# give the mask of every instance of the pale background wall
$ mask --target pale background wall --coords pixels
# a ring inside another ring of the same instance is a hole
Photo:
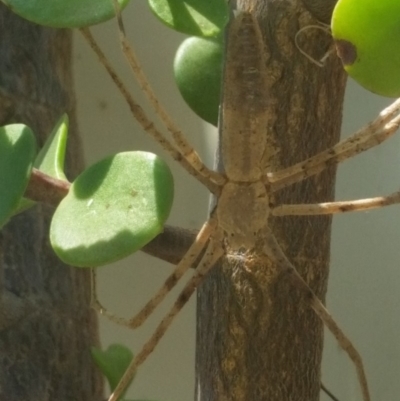
[[[400,281],[400,259],[398,206],[382,210],[335,217],[332,247],[332,262],[328,301],[330,311],[357,346],[364,358],[374,401],[394,401],[400,392],[400,345],[398,341],[400,332],[400,316],[398,312]],[[138,149],[159,152],[160,148],[141,131],[130,115],[127,107],[90,50],[78,34],[76,40],[76,82],[80,128],[84,141],[87,165],[113,153],[130,149]],[[206,162],[211,166],[216,134],[215,129],[201,122],[182,101],[172,80],[172,63],[174,52],[184,37],[166,29],[147,11],[145,3],[132,2],[125,15],[126,27],[152,83],[162,101]],[[177,319],[154,353],[140,370],[129,394],[130,398],[166,401],[193,400],[194,380],[195,305],[193,299]],[[113,266],[99,269],[100,293],[103,303],[120,315],[129,316],[141,306],[161,284],[170,272],[172,267],[144,255],[138,254]],[[400,172],[398,158],[400,151],[400,135],[385,144],[340,166],[337,187],[337,199],[350,199],[387,194],[398,189]],[[176,201],[169,223],[197,229],[207,216],[208,193],[166,156],[176,176]],[[362,400],[352,365],[328,334],[325,348],[323,381],[343,401]],[[350,82],[346,100],[343,136],[347,135],[374,117],[389,100],[372,95]],[[136,351],[154,328],[166,305],[144,327],[134,333],[101,319],[102,342],[105,347],[114,342],[124,343]],[[114,23],[109,23],[94,30],[107,55],[114,61],[137,98],[141,98],[121,56]]]

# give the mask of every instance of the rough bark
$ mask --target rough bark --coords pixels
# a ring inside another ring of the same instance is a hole
[[[98,342],[97,318],[89,306],[90,292],[90,280],[87,272],[66,266],[56,258],[49,245],[48,236],[49,219],[53,210],[47,206],[39,205],[29,211],[13,218],[0,233],[0,401],[53,401],[100,400],[102,396],[102,382],[98,371],[94,368],[90,355],[90,346]],[[70,132],[67,156],[67,174],[72,179],[83,167],[82,152],[75,119],[73,81],[71,71],[71,31],[46,29],[22,20],[0,5],[0,125],[15,123],[25,123],[33,129],[40,147],[62,113],[67,112],[70,118]]]
[[[320,383],[320,368],[323,344],[323,326],[313,311],[306,307],[297,291],[279,275],[279,270],[268,261],[259,249],[255,249],[243,264],[224,261],[220,267],[215,268],[198,291],[196,371],[196,401],[319,401]],[[265,94],[276,115],[274,123],[268,127],[271,142],[278,148],[273,164],[275,171],[305,159],[337,142],[339,137],[345,81],[343,70],[336,56],[331,56],[323,68],[317,67],[299,52],[294,43],[296,32],[304,26],[317,24],[300,1],[278,0],[243,0],[242,3],[252,3],[262,27],[267,55],[267,67],[276,80],[271,92]],[[331,219],[327,217],[290,217],[270,219],[273,231],[290,260],[317,295],[324,301],[327,285]],[[330,170],[280,192],[273,199],[273,203],[311,203],[332,200],[334,191],[335,169]],[[330,36],[318,30],[309,29],[302,33],[299,42],[303,49],[315,59],[322,57],[332,44]]]
[[[302,0],[303,3],[308,11],[317,19],[322,22],[329,25],[332,13],[332,12],[337,0]]]

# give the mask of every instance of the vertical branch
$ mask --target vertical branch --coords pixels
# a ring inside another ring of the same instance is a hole
[[[89,272],[68,267],[58,260],[49,246],[48,237],[49,221],[53,210],[43,205],[38,205],[29,211],[13,218],[0,232],[0,356],[0,400],[15,401],[28,400],[32,401],[55,400],[59,401],[76,400],[100,400],[102,396],[102,381],[91,360],[90,346],[98,342],[97,321],[95,314],[90,309],[90,285]],[[0,5],[0,124],[24,123],[30,126],[36,134],[40,147],[62,113],[67,112],[70,118],[70,133],[67,157],[67,174],[72,179],[83,167],[82,150],[77,130],[71,64],[71,31],[46,29],[22,20],[11,13],[4,5]]]
[[[229,264],[228,260],[212,272],[198,292],[196,375],[196,401],[251,401],[266,400],[270,401],[319,400],[320,384],[320,370],[323,342],[323,326],[313,311],[300,305],[301,294],[279,276],[279,270],[266,259],[260,247],[244,264]],[[265,95],[273,116],[265,128],[268,132],[267,146],[275,149],[274,157],[266,162],[270,170],[276,171],[305,159],[337,142],[340,134],[342,105],[345,85],[345,75],[338,59],[332,56],[323,69],[315,66],[297,50],[293,39],[301,27],[317,23],[299,2],[264,0],[241,0],[238,5],[256,10],[263,31],[271,88]],[[270,219],[274,234],[291,262],[320,299],[324,300],[327,287],[331,217],[286,217]],[[311,203],[332,200],[334,191],[335,169],[329,169],[317,176],[282,191],[272,200],[275,204],[286,203]],[[326,53],[332,44],[329,36],[318,30],[306,30],[299,38],[301,48],[318,60]]]

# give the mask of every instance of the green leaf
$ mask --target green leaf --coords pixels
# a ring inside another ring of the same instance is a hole
[[[223,46],[221,40],[217,40],[191,37],[182,42],[177,52],[174,62],[174,74],[176,82],[182,96],[191,109],[202,118],[208,122],[216,126],[218,125],[218,113],[220,100],[220,96],[223,62]]]
[[[34,163],[34,167],[54,178],[61,180],[67,180],[67,179],[64,173],[64,164],[68,131],[69,123],[68,117],[65,113],[56,124],[36,158]]]
[[[104,159],[84,171],[73,183],[68,194],[62,201],[54,214],[50,230],[50,240],[57,255],[66,263],[81,267],[95,267],[121,259],[138,250],[160,233],[171,209],[173,197],[173,177],[167,165],[154,154],[138,151],[121,153]]]
[[[115,14],[114,9],[113,0],[0,0],[14,12],[24,18],[41,25],[57,28],[74,28],[87,26],[97,24],[113,18]],[[128,4],[129,0],[118,0],[121,10]]]
[[[149,0],[149,6],[156,16],[165,24],[169,27],[180,32],[190,35],[209,37],[216,37],[222,32],[229,19],[229,8],[226,0]]]
[[[0,228],[4,225],[18,206],[27,186],[36,150],[36,143],[34,135],[30,128],[22,124],[14,124],[0,128]]]
[[[61,180],[67,180],[64,171],[64,162],[68,130],[68,117],[65,113],[59,120],[46,140],[45,144],[36,157],[33,166],[48,175]],[[18,207],[14,210],[13,215],[18,214],[34,206],[36,202],[26,198],[22,198],[19,203]]]
[[[133,355],[130,349],[120,344],[112,344],[104,351],[98,348],[94,347],[91,348],[91,354],[96,364],[108,381],[111,391],[114,391],[118,384],[133,358]]]

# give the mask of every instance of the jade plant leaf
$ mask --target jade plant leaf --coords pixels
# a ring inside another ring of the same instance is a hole
[[[4,225],[18,206],[27,186],[35,155],[36,149],[36,142],[33,132],[26,126],[22,124],[14,124],[0,128],[0,228]]]
[[[65,113],[56,124],[41,150],[39,152],[34,163],[34,167],[54,178],[61,180],[67,180],[64,171],[64,164],[68,131],[69,123],[68,117]]]
[[[226,0],[149,0],[149,5],[154,14],[165,24],[171,28],[178,31],[189,35],[209,37],[216,37],[222,32],[229,18],[229,8]]]
[[[48,175],[61,180],[67,180],[67,179],[64,173],[64,163],[68,131],[68,117],[65,113],[56,124],[51,133],[46,140],[45,144],[39,152],[35,159],[33,166]],[[13,215],[23,212],[36,204],[36,202],[32,200],[23,197],[20,202]]]
[[[20,0],[0,0],[15,13],[24,18],[41,25],[57,28],[74,28],[87,26],[97,24],[113,18],[115,14],[114,9],[113,0]],[[118,0],[121,10],[128,4],[129,0]]]
[[[195,37],[190,37],[183,41],[176,54],[174,62],[174,74],[177,85],[182,96],[191,109],[199,116],[208,122],[216,126],[218,125],[218,112],[219,108],[223,63],[223,48],[222,41],[218,40]]]
[[[91,347],[91,354],[96,364],[108,381],[111,391],[114,391],[133,358],[133,355],[130,349],[120,344],[112,344],[104,351],[96,347]]]
[[[130,349],[120,344],[112,344],[104,351],[96,347],[92,347],[91,350],[92,357],[98,367],[107,380],[111,391],[114,391],[133,358],[133,355]],[[119,399],[121,401],[152,401],[150,400],[129,400],[122,397],[127,391],[125,391]],[[132,381],[135,380],[133,376]]]
[[[81,267],[95,267],[119,260],[138,250],[160,233],[171,209],[173,197],[173,177],[167,165],[158,156],[145,152],[138,151],[120,153],[102,160],[84,171],[73,183],[67,196],[62,200],[53,217],[50,230],[50,240],[57,255],[66,263]]]

